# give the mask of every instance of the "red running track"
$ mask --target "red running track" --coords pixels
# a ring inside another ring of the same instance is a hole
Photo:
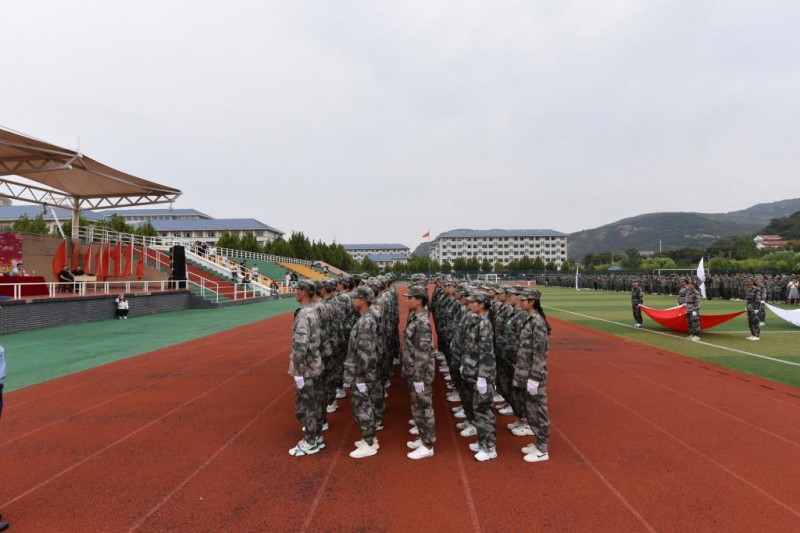
[[[293,459],[286,452],[301,436],[294,415],[293,381],[286,375],[291,315],[259,322],[7,394],[7,410],[0,426],[0,509],[16,531],[308,531],[331,530],[394,531],[538,531],[542,530],[607,531],[800,530],[800,391],[559,321],[552,321],[550,401],[553,424],[550,462],[526,464],[519,449],[531,440],[512,436],[504,427],[512,419],[498,416],[498,460],[475,463],[464,439],[456,434],[440,378],[436,384],[437,445],[435,458],[416,462],[405,458],[409,412],[406,391],[399,379],[393,380],[379,455],[356,461],[347,455],[359,436],[346,399],[332,416],[326,451],[314,456]]]

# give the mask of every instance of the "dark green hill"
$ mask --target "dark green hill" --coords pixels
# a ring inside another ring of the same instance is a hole
[[[728,213],[651,213],[625,219],[594,229],[577,232],[568,236],[568,255],[570,260],[580,261],[587,252],[621,252],[630,248],[635,248],[641,251],[659,251],[659,241],[663,250],[675,249],[685,247],[706,247],[719,237],[741,235],[758,232],[775,218],[784,217],[800,211],[800,198],[755,205],[747,209]]]

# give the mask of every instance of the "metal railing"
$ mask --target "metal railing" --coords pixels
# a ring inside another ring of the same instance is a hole
[[[12,287],[12,300],[18,300],[30,298],[33,296],[22,294],[23,288],[38,285],[47,287],[47,297],[55,298],[58,293],[70,293],[74,295],[85,296],[93,294],[135,293],[146,294],[179,289],[178,282],[167,280],[157,281],[91,281],[69,282],[39,282],[4,284],[3,287]],[[44,297],[46,295],[34,295]]]

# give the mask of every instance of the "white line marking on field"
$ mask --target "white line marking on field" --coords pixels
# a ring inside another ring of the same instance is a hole
[[[550,306],[543,306],[545,308],[586,318],[637,330],[639,331],[681,339],[682,336],[667,333],[643,328],[636,328],[630,325],[622,323],[566,310]],[[685,337],[686,342],[692,342],[719,349],[746,355],[758,358],[772,361],[788,365],[800,367],[800,363],[796,362],[783,360],[772,357],[723,346],[703,341],[690,341]]]

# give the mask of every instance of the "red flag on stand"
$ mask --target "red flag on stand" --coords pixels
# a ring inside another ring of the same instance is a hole
[[[94,275],[98,277],[98,278],[102,276],[102,270],[103,256],[102,252],[103,244],[99,243],[97,250],[94,255]]]
[[[71,267],[74,271],[80,264],[80,240],[76,238],[73,242],[72,265]]]
[[[129,243],[123,253],[125,260],[125,265],[123,274],[123,277],[128,278],[132,275],[133,250],[133,245]]]
[[[110,270],[111,250],[110,242],[106,242],[105,246],[103,249],[102,254],[103,258],[102,263],[102,275],[104,278],[108,278],[110,274]]]
[[[52,265],[54,277],[57,282],[58,280],[58,274],[61,270],[63,266],[67,265],[67,258],[66,241],[62,240],[55,252],[52,261]]]
[[[144,245],[141,250],[137,264],[136,273],[136,277],[141,280],[144,276],[144,272],[146,252],[146,248]]]
[[[112,274],[115,277],[120,277],[122,274],[122,244],[119,240],[117,244],[111,251],[111,256],[114,261],[114,266]]]

